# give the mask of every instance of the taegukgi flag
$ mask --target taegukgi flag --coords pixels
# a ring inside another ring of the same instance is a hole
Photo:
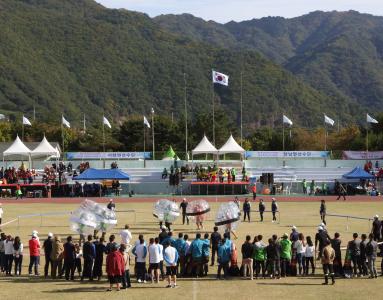
[[[109,127],[109,128],[113,128],[112,127],[110,123],[106,117],[104,115],[103,118],[103,124]]]
[[[212,75],[213,83],[217,83],[226,86],[228,86],[229,82],[229,76],[222,73],[217,72],[213,70],[212,73]]]
[[[367,114],[367,123],[379,124],[378,123],[378,121],[370,116],[371,115]]]
[[[330,125],[333,126],[335,122],[334,120],[329,117],[325,114],[324,117],[324,121],[325,123]]]
[[[66,126],[66,127],[70,128],[70,124],[64,117],[63,115],[62,117],[62,125]]]
[[[150,124],[145,116],[144,117],[144,125],[145,125],[149,128],[151,128]]]
[[[26,118],[23,114],[22,123],[24,125],[32,126],[32,125],[28,118]]]
[[[293,123],[287,116],[283,115],[283,123],[286,124],[290,125],[291,127],[293,124]]]

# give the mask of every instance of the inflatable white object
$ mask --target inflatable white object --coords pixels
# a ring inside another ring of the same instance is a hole
[[[178,205],[174,202],[167,199],[159,199],[154,205],[153,212],[153,216],[155,216],[160,221],[166,222],[167,223],[172,223],[178,218],[180,214]]]
[[[229,203],[223,203],[220,207],[217,213],[215,221],[215,225],[218,226],[221,231],[229,231],[234,230],[238,227],[240,220],[240,210],[236,203],[232,202],[227,202]]]

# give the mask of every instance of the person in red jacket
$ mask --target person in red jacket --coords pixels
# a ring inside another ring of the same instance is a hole
[[[118,291],[120,290],[120,286],[122,277],[125,271],[125,264],[123,256],[118,250],[117,252],[117,246],[113,244],[111,251],[107,256],[106,261],[106,270],[110,284],[110,288],[106,291],[112,291],[113,284],[116,284],[117,290]]]
[[[30,260],[29,267],[28,272],[29,270],[29,275],[32,276],[33,275],[32,271],[32,267],[34,266],[34,270],[35,276],[39,276],[38,268],[39,264],[40,254],[40,243],[38,239],[37,238],[37,234],[33,232],[32,237],[29,241]]]

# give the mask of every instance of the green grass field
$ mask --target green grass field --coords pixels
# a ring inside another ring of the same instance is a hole
[[[266,279],[250,281],[237,278],[226,281],[215,281],[216,268],[209,270],[210,277],[200,279],[179,279],[179,289],[165,289],[165,282],[158,285],[144,284],[137,285],[133,280],[133,288],[125,291],[106,293],[107,284],[106,279],[100,282],[93,283],[68,282],[61,280],[53,281],[40,278],[25,276],[29,261],[28,248],[24,252],[23,272],[24,276],[16,278],[12,277],[0,277],[0,299],[7,299],[70,299],[103,299],[107,297],[113,299],[120,299],[128,297],[132,299],[153,299],[157,298],[176,299],[258,299],[262,298],[285,299],[316,299],[329,296],[333,299],[365,299],[380,298],[383,277],[373,280],[363,278],[338,280],[335,286],[322,286],[323,279],[321,269],[315,277],[298,277],[275,280]],[[291,225],[296,225],[299,231],[314,237],[319,222],[319,201],[304,203],[280,203],[281,220],[280,224],[272,223],[270,214],[266,214],[265,223],[258,222],[258,214],[252,213],[252,222],[241,223],[237,231],[238,238],[235,242],[239,249],[246,234],[255,235],[262,234],[265,240],[274,233],[280,236],[284,233],[289,233]],[[51,216],[42,218],[36,217],[20,219],[20,223],[15,222],[3,228],[3,231],[14,236],[19,235],[24,245],[28,244],[29,235],[33,229],[39,230],[40,239],[44,240],[49,232],[65,237],[71,233],[69,227],[68,216]],[[136,223],[134,223],[134,214],[124,212],[118,213],[118,225],[112,232],[117,234],[124,224],[130,224],[135,240],[140,233],[144,234],[146,240],[158,234],[158,224],[152,215],[152,203],[136,203],[122,204],[118,203],[117,210],[136,209]],[[3,223],[13,219],[19,215],[37,213],[70,211],[76,209],[78,205],[74,204],[20,204],[3,205],[5,211]],[[371,217],[376,214],[383,215],[383,208],[381,203],[337,202],[329,202],[327,206],[328,212],[363,217]],[[369,222],[362,220],[349,220],[348,225],[348,232],[346,219],[332,217],[328,217],[328,229],[331,236],[337,231],[341,234],[344,247],[351,238],[353,232],[366,233],[370,230]],[[195,224],[182,226],[179,219],[173,227],[175,233],[184,232],[193,237],[196,232]],[[219,203],[213,203],[209,220],[205,224],[205,230],[210,232]],[[42,256],[40,270],[42,274],[44,261]],[[380,272],[380,257],[377,264]],[[317,261],[317,268],[321,267]]]

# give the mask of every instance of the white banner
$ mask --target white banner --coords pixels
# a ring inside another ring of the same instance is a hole
[[[76,160],[97,159],[147,159],[151,158],[151,152],[67,152],[66,155],[68,160]]]
[[[329,155],[329,151],[276,151],[247,151],[246,153],[246,157],[247,159],[256,158],[327,158]]]
[[[376,151],[368,152],[368,155],[366,151],[343,151],[343,153],[342,158],[346,160],[363,160],[367,159],[376,160],[383,159],[383,151]]]

